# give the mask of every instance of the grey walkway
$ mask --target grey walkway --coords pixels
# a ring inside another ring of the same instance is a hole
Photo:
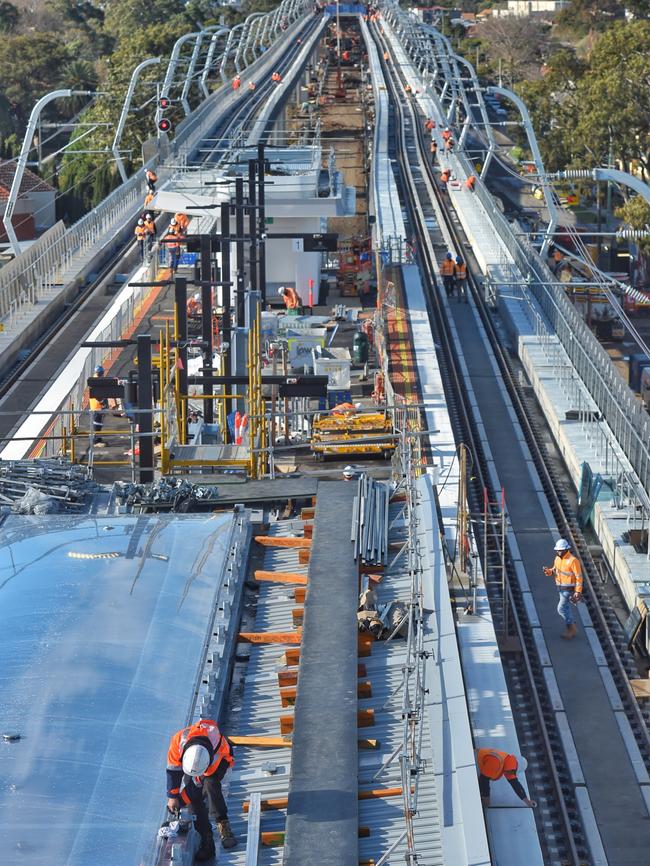
[[[506,491],[508,512],[517,540],[566,713],[609,866],[639,866],[648,862],[650,847],[650,817],[626,747],[590,645],[581,626],[577,638],[570,642],[560,639],[563,623],[557,613],[557,595],[552,579],[543,576],[542,566],[552,563],[554,540],[527,467],[523,451],[510,420],[503,395],[491,368],[488,354],[479,332],[471,307],[452,301],[451,306],[480,412],[500,480]]]
[[[320,866],[358,866],[357,691],[357,625],[358,571],[350,538],[353,498],[358,486],[342,481],[319,483],[299,668],[299,685],[295,708],[292,760],[286,828],[284,866],[303,866],[315,862],[314,851]]]

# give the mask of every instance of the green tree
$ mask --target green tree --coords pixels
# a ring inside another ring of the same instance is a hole
[[[69,58],[65,43],[56,35],[45,33],[29,33],[0,40],[0,79],[5,96],[11,101],[21,106],[24,112],[28,113],[35,101],[47,92],[56,88],[60,80],[61,70]]]
[[[623,205],[615,210],[615,215],[632,229],[650,231],[650,205],[642,196],[636,195],[627,200]],[[646,254],[650,253],[650,239],[643,239],[638,242],[640,247]]]
[[[14,31],[20,19],[20,11],[16,6],[7,0],[3,0],[0,3],[0,32],[7,34]]]
[[[583,34],[592,29],[600,29],[610,25],[614,17],[622,13],[622,4],[616,0],[570,0],[568,6],[561,11],[555,20],[558,27],[572,30],[579,34]]]
[[[550,171],[562,169],[571,161],[571,142],[573,121],[573,103],[577,87],[585,72],[585,65],[570,49],[562,48],[551,55],[545,65],[545,74],[540,80],[521,82],[517,87],[517,91],[527,105],[538,140],[546,168]]]
[[[571,144],[573,149],[582,160],[597,164],[608,163],[610,155],[626,167],[632,160],[638,161],[645,177],[649,170],[648,132],[650,126],[650,21],[633,21],[629,23],[617,23],[601,34],[589,62],[589,72],[579,80],[571,106],[572,116]]]

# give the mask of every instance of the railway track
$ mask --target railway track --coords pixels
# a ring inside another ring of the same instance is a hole
[[[96,277],[75,299],[33,344],[29,354],[0,378],[0,412],[8,414],[0,414],[0,448],[10,440],[12,434],[43,393],[55,372],[66,362],[70,354],[81,342],[88,331],[114,299],[102,293],[107,278],[120,262],[136,253],[136,243],[131,237],[113,252]],[[220,143],[203,157],[202,161],[209,164],[217,160],[228,143],[229,136],[236,130],[250,125],[260,112],[276,85],[267,77],[248,98],[242,100],[223,116],[209,136]],[[290,67],[301,46],[294,43],[287,51],[277,69],[283,72]],[[277,110],[269,120],[262,137],[268,137]],[[311,20],[303,38],[316,25]],[[48,425],[44,421],[43,430]]]
[[[593,861],[582,823],[560,731],[537,648],[509,547],[506,551],[506,599],[500,580],[490,578],[500,560],[500,538],[495,528],[488,526],[489,538],[483,539],[483,527],[475,521],[474,530],[480,552],[487,540],[488,559],[483,568],[497,632],[505,628],[519,639],[521,653],[501,653],[520,742],[529,760],[527,775],[539,807],[535,814],[546,863],[557,864],[585,864]],[[417,241],[418,257],[439,357],[439,363],[457,442],[468,444],[474,457],[474,480],[469,491],[470,510],[477,515],[483,508],[483,490],[488,490],[491,503],[497,501],[499,491],[493,489],[488,470],[489,455],[480,439],[476,419],[467,407],[465,398],[467,390],[462,371],[462,352],[451,336],[455,331],[453,317],[436,288],[438,270],[433,249],[447,248],[439,223],[441,217],[458,250],[468,250],[467,240],[457,220],[439,191],[429,159],[423,128],[424,118],[419,116],[414,103],[404,97],[403,84],[392,64],[383,63],[391,101],[388,141],[393,143],[400,192],[410,231]],[[493,354],[519,426],[529,450],[559,531],[573,542],[583,562],[587,578],[585,596],[589,613],[627,718],[646,766],[650,765],[650,740],[648,734],[648,713],[641,710],[631,690],[628,677],[635,674],[635,664],[619,622],[608,601],[587,544],[543,444],[542,432],[531,416],[529,399],[522,394],[510,357],[500,342],[495,324],[469,268],[468,283],[486,340]],[[382,53],[387,47],[375,29]]]

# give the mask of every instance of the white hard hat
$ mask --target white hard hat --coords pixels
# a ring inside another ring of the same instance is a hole
[[[193,299],[197,301],[201,300],[201,295],[200,293],[196,293],[193,295]]]
[[[570,544],[563,538],[561,538],[556,541],[554,548],[555,551],[565,551],[570,549]]]
[[[356,410],[360,410],[363,408],[363,404],[358,402],[354,404]]]
[[[285,291],[285,287],[280,287],[278,290],[278,294],[283,295]]]
[[[210,764],[210,755],[206,746],[198,745],[191,745],[185,750],[182,760],[182,769],[185,774],[191,776],[200,776],[206,771]]]
[[[177,223],[176,219],[174,218],[172,218],[170,222],[170,225],[176,225]]]
[[[141,219],[138,220],[138,225],[140,226],[144,225],[144,221]]]
[[[343,473],[343,477],[347,479],[350,479],[356,476],[356,470],[351,466],[349,465],[344,468]]]

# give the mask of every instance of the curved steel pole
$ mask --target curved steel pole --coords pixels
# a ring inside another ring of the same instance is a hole
[[[3,221],[7,235],[15,255],[18,256],[21,252],[18,240],[11,219],[13,215],[33,139],[41,112],[49,103],[59,98],[93,95],[94,91],[79,91],[67,89],[63,89],[50,92],[37,101],[31,112],[20,153],[16,162],[16,168],[3,216]]]
[[[476,73],[472,64],[460,55],[456,55],[456,60],[464,65],[469,72],[472,83],[477,100],[482,121],[486,134],[488,142],[488,150],[479,176],[483,179],[487,173],[488,169],[493,157],[496,147],[496,142],[494,136],[494,132],[488,116],[487,111]]]
[[[222,60],[220,66],[220,73],[223,83],[227,85],[228,80],[225,72],[229,55],[232,51],[232,47],[231,47],[235,34],[244,27],[244,22],[241,22],[231,29],[222,57]]]
[[[487,90],[502,95],[514,104],[521,115],[524,127],[539,177],[541,187],[549,215],[549,221],[540,252],[541,257],[545,256],[552,241],[558,222],[558,212],[546,174],[541,154],[531,119],[525,104],[515,93],[508,89],[491,85]]]
[[[626,186],[633,190],[640,195],[650,204],[650,187],[638,178],[628,173],[616,169],[604,168],[596,168],[592,169],[559,171],[548,176],[560,179],[588,179],[609,181]]]
[[[249,14],[243,23],[243,30],[235,56],[235,67],[238,74],[241,70],[240,60],[243,60],[243,66],[247,66],[246,59],[246,54],[252,21],[256,18],[261,17],[267,13],[257,13]]]
[[[116,129],[112,145],[112,149],[119,172],[123,182],[127,182],[127,176],[123,161],[119,150],[119,146],[138,80],[142,71],[149,66],[161,63],[161,57],[150,58],[141,62],[133,71],[122,108],[119,120]]]
[[[161,99],[169,96],[182,46],[191,39],[196,39],[200,36],[199,32],[185,34],[178,39],[174,45],[171,54],[165,77],[160,95]],[[162,111],[159,106],[156,113],[155,121],[157,127],[162,117]]]
[[[222,27],[213,33],[199,84],[206,99],[209,95],[209,90],[207,86],[207,81],[212,64],[218,38],[225,33],[230,32],[230,28],[226,27]]]

